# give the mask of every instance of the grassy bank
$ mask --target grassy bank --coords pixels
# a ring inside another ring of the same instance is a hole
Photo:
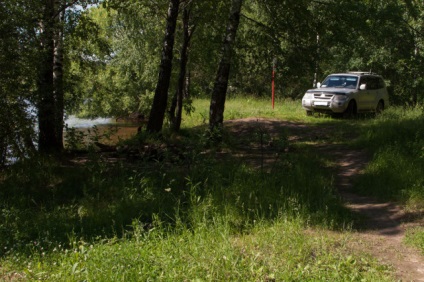
[[[307,146],[312,142],[319,142],[315,136],[301,144],[291,144],[287,153],[287,131],[273,139],[275,148],[280,154],[275,165],[269,170],[254,169],[233,155],[217,159],[217,153],[231,149],[232,141],[228,136],[221,147],[209,147],[204,139],[202,126],[207,125],[208,101],[200,100],[194,102],[195,112],[190,116],[184,116],[182,136],[169,136],[177,148],[184,145],[181,159],[171,154],[163,156],[161,161],[127,159],[112,163],[93,152],[82,165],[38,159],[19,164],[2,173],[0,185],[0,245],[2,278],[51,281],[183,281],[187,280],[216,281],[391,281],[389,269],[378,264],[367,254],[359,253],[350,248],[352,222],[354,218],[341,205],[333,187],[333,178],[328,158],[321,156]],[[356,146],[368,147],[376,153],[373,164],[380,159],[380,146],[370,146],[376,142],[376,127],[388,132],[391,127],[378,126],[393,119],[391,111],[377,119],[342,120],[325,117],[306,117],[298,102],[277,101],[273,111],[269,100],[234,99],[226,103],[226,119],[249,117],[264,117],[302,122],[318,129],[324,124],[333,128],[333,132],[325,136],[326,141],[341,142],[359,127],[364,136]],[[370,171],[358,183],[371,183]],[[252,132],[251,139],[259,132]]]

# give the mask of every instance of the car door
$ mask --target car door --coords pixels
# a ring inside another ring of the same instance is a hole
[[[373,106],[375,102],[378,92],[378,81],[377,77],[369,76],[368,78],[367,89],[367,93],[364,105],[364,110],[372,110],[374,106]]]
[[[369,100],[369,77],[367,76],[363,76],[360,78],[359,87],[362,85],[365,85],[365,89],[363,90],[359,89],[358,92],[357,97],[356,95],[357,109],[359,111],[363,111],[366,109],[367,105],[367,100]]]
[[[374,110],[376,106],[376,102],[378,95],[379,88],[379,84],[378,77],[370,76],[365,76],[361,78],[361,82],[360,85],[365,84],[366,85],[365,90],[360,91],[359,95],[358,111],[367,111]]]
[[[366,98],[366,104],[365,109],[368,110],[373,110],[376,108],[376,104],[378,99],[379,85],[378,77],[371,76],[369,77],[368,78],[368,83],[367,88],[368,92]]]
[[[385,105],[388,105],[387,92],[384,81],[381,77],[376,77],[378,87],[377,90],[376,94],[374,97],[372,108],[374,110],[376,109],[378,104],[381,99]]]

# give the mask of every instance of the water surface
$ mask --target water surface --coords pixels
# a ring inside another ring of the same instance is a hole
[[[84,135],[84,143],[90,143],[99,138],[99,142],[107,144],[115,144],[121,140],[129,139],[135,135],[138,131],[139,124],[130,121],[126,122],[118,122],[113,118],[102,118],[90,119],[80,118],[73,116],[71,116],[65,120],[65,124],[66,124],[68,128],[72,128],[75,132],[79,132]],[[68,137],[68,133],[65,127],[64,132],[65,144]]]

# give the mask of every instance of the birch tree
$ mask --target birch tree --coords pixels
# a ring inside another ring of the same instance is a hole
[[[188,82],[186,78],[187,76],[187,65],[189,54],[189,49],[190,41],[194,31],[195,27],[190,25],[190,17],[191,11],[189,7],[185,6],[183,12],[183,36],[181,49],[180,54],[180,70],[177,84],[177,88],[171,104],[170,111],[170,116],[171,128],[175,131],[179,131],[181,125],[183,106],[183,97],[184,91],[188,92],[189,85],[187,85]]]
[[[161,132],[167,107],[168,95],[172,69],[172,65],[174,41],[174,37],[176,28],[176,24],[179,11],[180,0],[170,0],[168,9],[167,22],[160,66],[159,75],[152,107],[150,113],[147,128],[147,132]]]
[[[209,129],[211,133],[215,130],[221,131],[224,118],[224,110],[229,78],[230,72],[233,47],[236,35],[240,20],[240,16],[243,0],[232,0],[232,4],[227,26],[225,37],[223,42],[221,58],[216,76],[211,99],[209,121]]]

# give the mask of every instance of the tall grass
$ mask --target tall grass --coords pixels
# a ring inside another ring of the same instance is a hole
[[[359,178],[356,184],[356,189],[361,193],[374,196],[383,199],[387,199],[399,202],[406,205],[406,208],[413,214],[422,214],[424,207],[424,113],[422,108],[405,108],[395,107],[386,111],[376,119],[370,121],[367,125],[362,128],[362,133],[358,145],[368,148],[373,154],[373,159],[363,175]],[[424,253],[424,231],[421,227],[406,231],[406,242],[420,249]]]
[[[194,280],[243,281],[318,280],[389,281],[388,269],[380,266],[367,256],[353,252],[349,247],[349,233],[339,234],[325,230],[348,231],[353,217],[341,206],[333,187],[332,173],[325,168],[327,160],[300,148],[289,153],[280,150],[276,163],[270,171],[253,168],[234,156],[216,158],[213,152],[219,148],[205,149],[202,136],[196,128],[204,126],[205,100],[195,103],[196,112],[185,117],[183,134],[175,139],[190,146],[183,152],[183,158],[177,160],[165,154],[163,162],[142,161],[110,163],[94,153],[83,166],[46,159],[35,159],[20,163],[3,172],[0,184],[0,243],[1,247],[0,273],[2,279],[23,277],[27,280],[60,281],[177,281]],[[284,110],[272,110],[269,100],[229,99],[226,108],[226,119],[252,116],[320,122],[305,115],[298,102],[284,102]],[[276,144],[287,142],[287,137],[283,133],[274,140]]]
[[[413,109],[395,108],[391,108],[377,118],[372,120],[363,127],[359,144],[368,148],[374,154],[374,158],[357,185],[359,190],[365,193],[382,198],[401,201],[407,204],[412,208],[424,208],[424,160],[424,115],[422,109],[417,108]]]

